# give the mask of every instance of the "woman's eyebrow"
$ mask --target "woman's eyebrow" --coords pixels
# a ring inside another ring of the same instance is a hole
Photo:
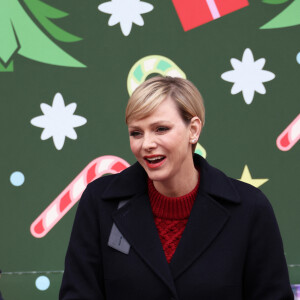
[[[154,127],[158,125],[167,124],[165,123],[170,124],[174,124],[168,120],[159,120],[154,122],[150,124],[149,125],[149,126]],[[129,124],[128,129],[139,129],[142,127],[135,125],[130,125]]]
[[[129,126],[128,127],[129,130],[136,129],[140,129],[140,127],[138,126],[131,125]]]

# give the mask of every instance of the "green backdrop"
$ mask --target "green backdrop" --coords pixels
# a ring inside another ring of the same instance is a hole
[[[68,209],[45,211],[48,206],[62,201],[61,194],[83,170],[88,171],[90,161],[109,154],[133,164],[135,160],[129,148],[127,129],[124,120],[124,112],[129,95],[127,81],[132,89],[146,77],[158,73],[185,76],[197,86],[204,97],[206,109],[206,123],[200,138],[198,150],[208,161],[231,177],[243,180],[259,187],[271,201],[281,230],[292,284],[300,283],[299,154],[300,73],[300,0],[227,0],[181,0],[146,0],[142,3],[138,0],[105,1],[99,0],[0,0],[0,67],[1,107],[0,114],[1,146],[0,255],[0,267],[3,273],[0,283],[0,289],[5,300],[14,299],[48,300],[57,299],[63,270],[64,258],[76,209],[76,198]],[[29,226],[40,217],[40,230],[44,237],[35,237]],[[85,180],[91,180],[91,176],[84,175]]]

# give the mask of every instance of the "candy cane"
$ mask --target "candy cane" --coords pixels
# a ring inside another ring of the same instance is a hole
[[[283,151],[287,151],[291,149],[298,141],[300,138],[300,113],[288,126],[278,137],[276,143],[278,148]]]
[[[62,191],[31,225],[30,230],[32,235],[37,238],[43,238],[75,204],[80,198],[88,183],[89,183],[95,179],[109,173],[114,174],[126,169],[129,165],[125,160],[115,156],[102,156],[95,159],[87,165],[67,187]]]
[[[147,56],[137,61],[133,66],[128,74],[127,83],[128,92],[130,96],[133,92],[140,84],[146,80],[147,76],[157,73],[164,76],[179,77],[186,79],[185,73],[172,61],[166,57],[158,55],[150,55],[152,56]]]

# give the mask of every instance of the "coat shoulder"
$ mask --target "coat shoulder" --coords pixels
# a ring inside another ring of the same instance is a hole
[[[137,193],[144,192],[145,190],[145,186],[147,182],[145,178],[145,173],[143,169],[140,165],[136,163],[120,172],[121,173],[111,174],[107,175],[94,180],[93,182],[89,183],[86,189],[89,194],[98,199],[105,200],[114,199],[118,199],[120,200],[125,197],[132,196]]]
[[[110,184],[113,180],[119,176],[119,172],[118,174],[110,174],[106,176],[100,177],[88,184],[86,189],[92,194],[94,195],[94,194],[98,195],[105,191],[105,190]]]
[[[248,205],[252,207],[254,206],[258,208],[271,208],[271,206],[270,202],[263,192],[258,188],[255,187],[250,184],[243,182],[239,180],[235,179],[229,177],[229,179],[237,191],[240,196],[241,201],[244,205]]]

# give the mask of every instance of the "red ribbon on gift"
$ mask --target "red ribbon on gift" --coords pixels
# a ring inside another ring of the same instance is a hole
[[[179,18],[183,27],[184,31],[187,31],[204,24],[214,20],[220,17],[228,14],[238,10],[249,5],[248,0],[172,0]]]

